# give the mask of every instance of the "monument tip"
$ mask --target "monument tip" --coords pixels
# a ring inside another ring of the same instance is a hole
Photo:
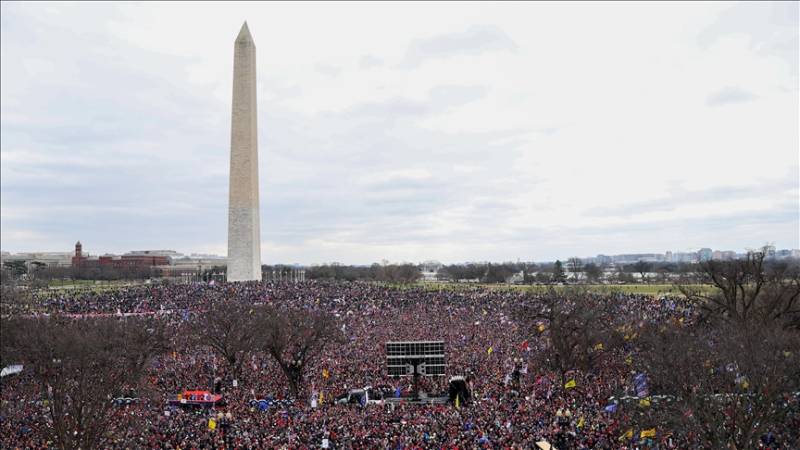
[[[236,40],[236,42],[253,42],[253,40],[248,27],[247,22],[248,21],[245,21],[242,26]]]

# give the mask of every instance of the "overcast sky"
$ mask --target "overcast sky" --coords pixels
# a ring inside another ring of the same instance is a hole
[[[577,255],[696,250],[700,247],[738,251],[773,241],[780,248],[800,248],[800,166],[798,68],[798,3],[532,4],[469,3],[341,4],[60,4],[2,2],[2,179],[2,250],[69,251],[78,238],[90,254],[155,248],[226,255],[233,42],[245,19],[257,45],[262,262],[296,263],[402,261],[549,260]]]

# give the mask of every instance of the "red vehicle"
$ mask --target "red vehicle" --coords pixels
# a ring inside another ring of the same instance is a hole
[[[168,401],[170,405],[183,406],[189,406],[210,407],[224,404],[224,402],[221,395],[217,394],[213,394],[209,391],[201,390],[186,390],[182,393],[179,393],[176,399]]]

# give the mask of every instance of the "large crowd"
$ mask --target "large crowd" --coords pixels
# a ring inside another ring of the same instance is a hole
[[[156,285],[92,291],[44,291],[32,293],[26,301],[4,306],[3,314],[158,314],[168,318],[177,333],[213,302],[230,299],[248,304],[271,304],[322,311],[334,316],[346,339],[343,343],[329,346],[311,363],[301,398],[292,399],[285,377],[272,360],[259,352],[249,356],[241,377],[235,381],[223,361],[205,346],[188,347],[157,358],[146,376],[156,394],[117,408],[107,444],[115,448],[470,448],[535,448],[538,441],[558,443],[562,449],[658,449],[699,448],[701,443],[654,423],[656,435],[643,437],[638,429],[629,434],[625,410],[608,411],[609,397],[635,395],[630,368],[622,358],[602,358],[591,370],[569,373],[570,388],[565,388],[561,375],[537,366],[535,357],[544,351],[544,339],[517,320],[516,307],[532,300],[530,294],[514,290],[401,288],[364,283],[307,282],[303,283],[264,283]],[[335,404],[335,398],[352,389],[370,386],[407,396],[412,389],[410,378],[389,378],[385,365],[384,342],[401,340],[444,340],[448,367],[446,376],[425,378],[421,389],[434,395],[447,390],[449,376],[464,375],[471,379],[472,402],[463,405],[401,403]],[[47,413],[36,385],[24,370],[21,374],[3,378],[0,417],[0,448],[53,448],[43,431]],[[671,320],[691,321],[695,313],[689,304],[676,297],[610,294],[597,297],[614,303],[613,314],[630,318],[633,325]],[[216,389],[221,390],[227,405],[209,409],[184,409],[166,404],[184,389]],[[776,424],[763,448],[797,448],[800,423],[795,416],[792,424]],[[251,405],[251,399],[293,400],[272,403],[265,410]],[[209,418],[220,425],[211,430]]]

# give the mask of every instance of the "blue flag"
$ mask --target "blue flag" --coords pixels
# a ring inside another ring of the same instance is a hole
[[[617,409],[618,405],[617,403],[611,403],[604,408],[604,411],[611,413],[615,413]]]
[[[396,398],[400,398],[401,396],[401,387],[398,386],[395,391],[395,396]]]

